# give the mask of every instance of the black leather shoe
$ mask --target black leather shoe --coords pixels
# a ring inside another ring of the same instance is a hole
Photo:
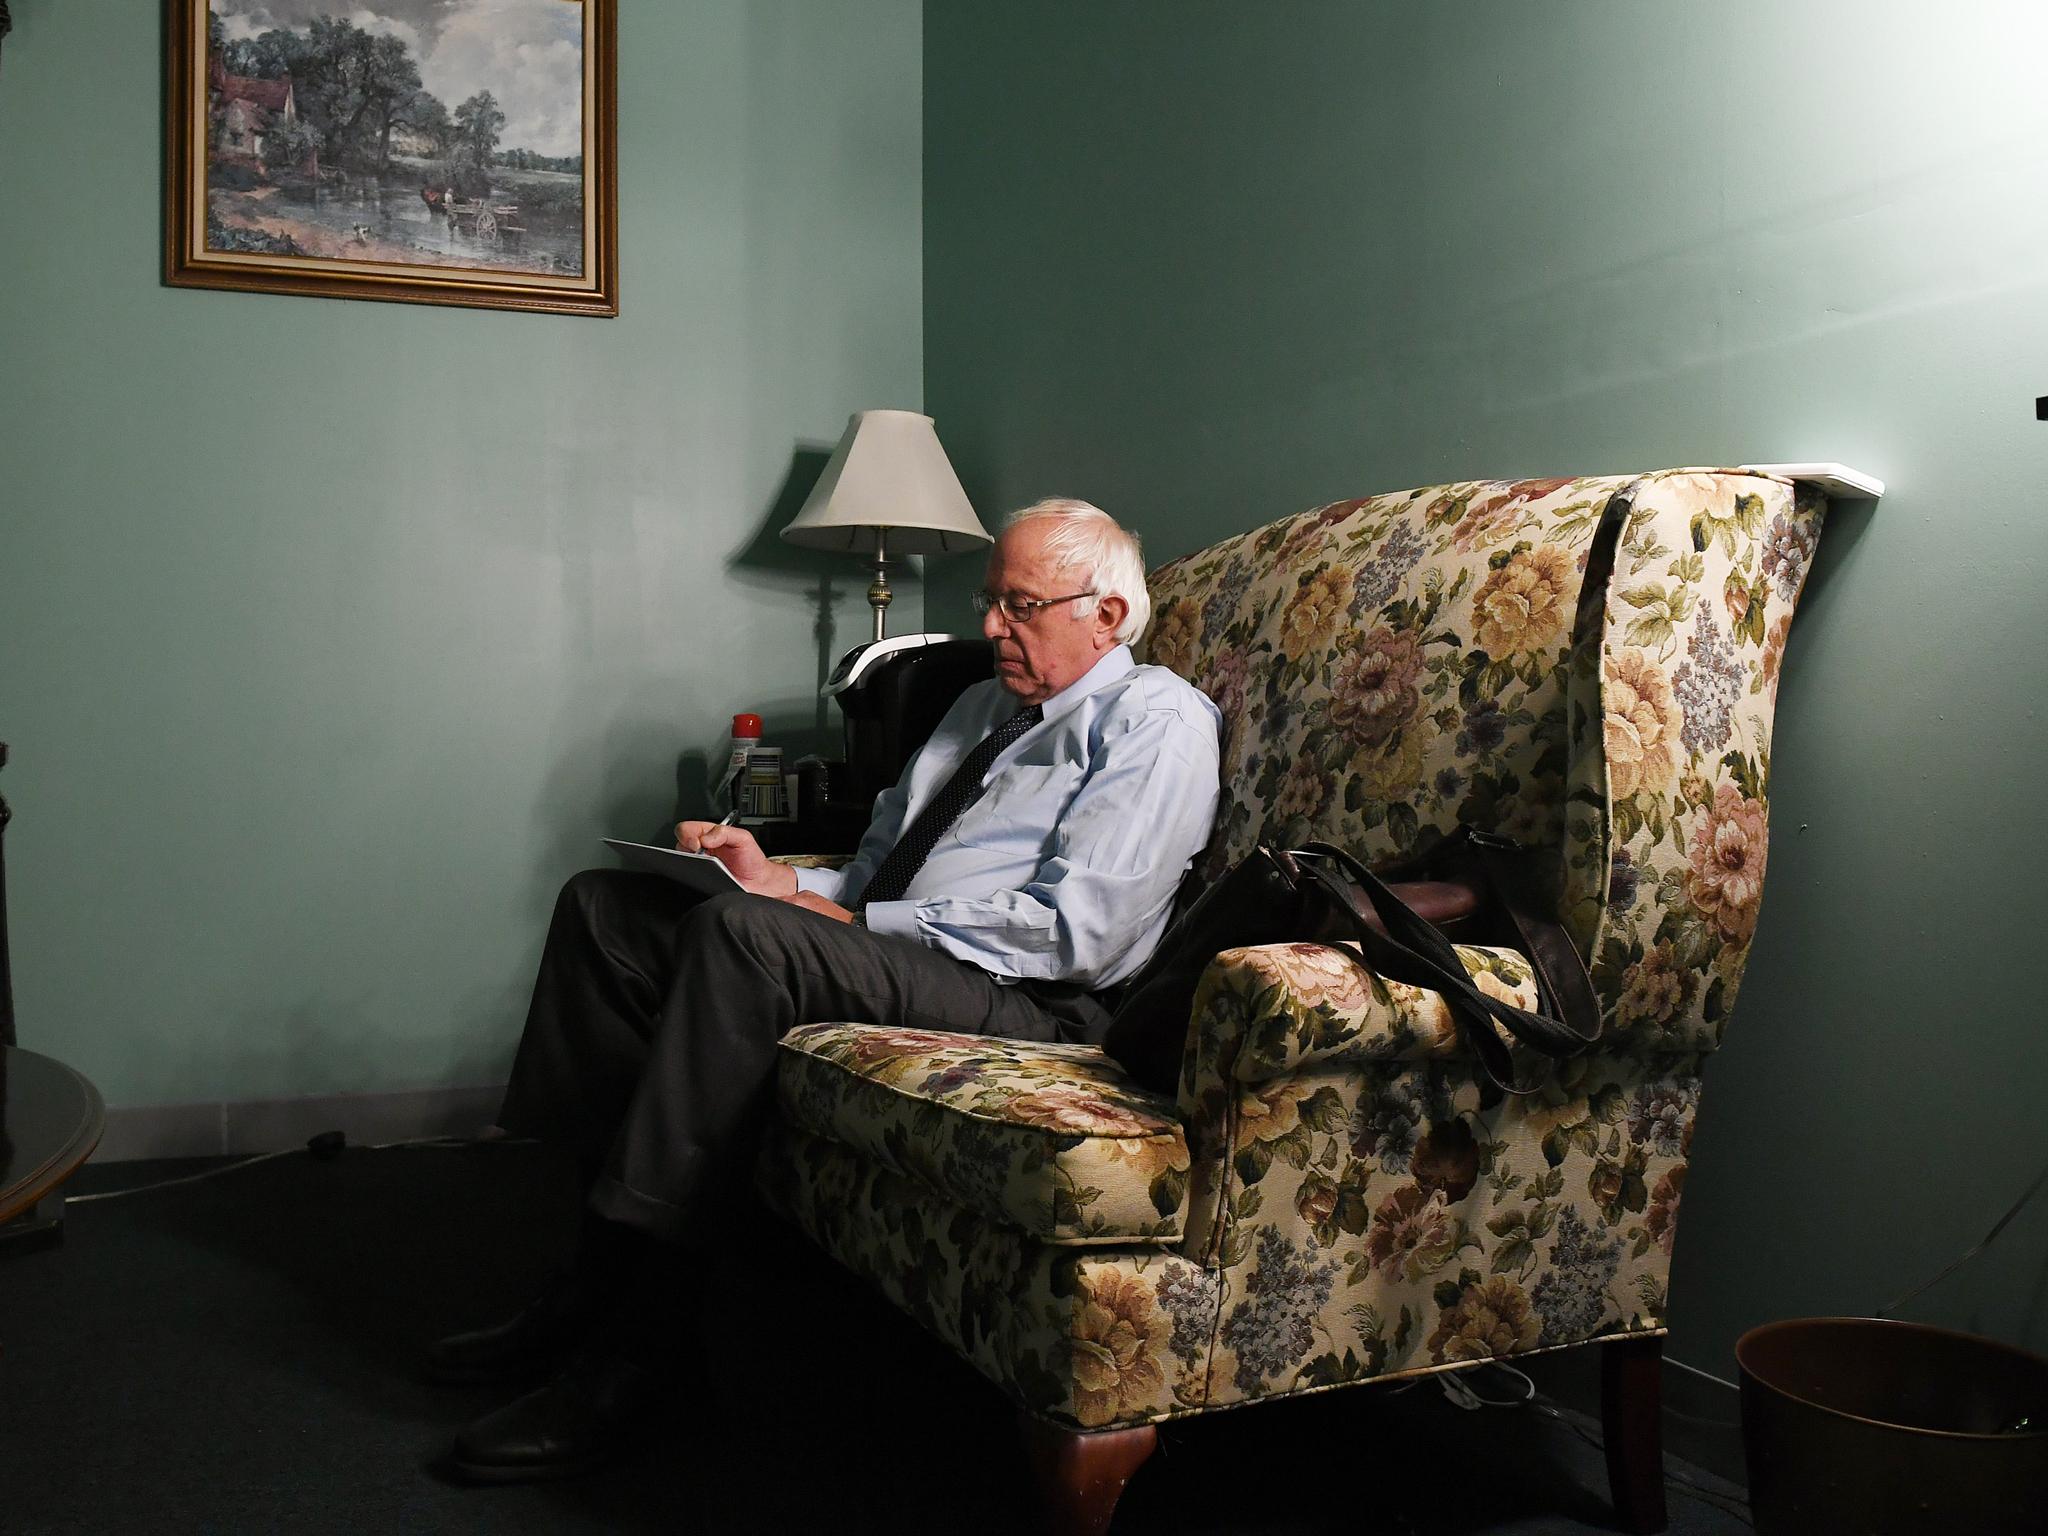
[[[566,1478],[586,1473],[639,1444],[671,1386],[670,1374],[647,1363],[595,1350],[582,1352],[548,1384],[475,1421],[460,1432],[448,1460],[448,1468],[461,1479],[477,1483],[513,1483]]]
[[[588,1330],[595,1313],[586,1289],[572,1277],[560,1275],[532,1303],[508,1321],[490,1328],[449,1336],[429,1347],[429,1379],[441,1385],[498,1385],[543,1379],[561,1366]]]

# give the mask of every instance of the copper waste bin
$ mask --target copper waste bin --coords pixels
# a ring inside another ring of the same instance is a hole
[[[2048,1531],[2048,1359],[1973,1335],[1882,1319],[1812,1318],[1777,1322],[1749,1331],[1737,1343],[1744,1445],[1758,1536],[2037,1536]]]

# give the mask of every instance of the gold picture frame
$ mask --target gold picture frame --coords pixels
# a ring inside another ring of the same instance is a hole
[[[616,0],[351,0],[167,0],[164,279],[167,285],[602,316],[617,315]]]

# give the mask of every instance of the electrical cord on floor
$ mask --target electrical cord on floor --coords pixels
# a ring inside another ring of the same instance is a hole
[[[1462,1377],[1468,1373],[1442,1373],[1436,1379],[1445,1396],[1457,1407],[1470,1411],[1486,1407],[1519,1407],[1533,1400],[1537,1395],[1533,1380],[1517,1368],[1503,1364],[1496,1364],[1490,1368],[1520,1381],[1523,1390],[1520,1396],[1507,1399],[1487,1398],[1472,1390]]]
[[[189,1174],[124,1188],[85,1194],[66,1194],[63,1200],[66,1207],[135,1195],[212,1179],[272,1160],[306,1154],[316,1161],[331,1160],[347,1148],[346,1134],[337,1130],[322,1132],[309,1139],[304,1148],[290,1148],[248,1156],[223,1165]],[[501,1136],[429,1136],[368,1145],[361,1150],[384,1150],[413,1147],[458,1147],[523,1143],[524,1139]]]
[[[1597,1430],[1588,1428],[1583,1416],[1537,1390],[1532,1379],[1517,1368],[1497,1362],[1468,1372],[1446,1373],[1435,1378],[1447,1398],[1458,1407],[1472,1412],[1485,1407],[1517,1408],[1527,1406],[1561,1424],[1605,1455],[1604,1440]],[[1753,1521],[1746,1506],[1671,1469],[1667,1462],[1664,1471],[1665,1479],[1699,1501],[1723,1511],[1753,1529]],[[1522,1386],[1521,1396],[1500,1399],[1481,1396],[1462,1379],[1467,1375],[1476,1375],[1489,1369],[1515,1378]]]
[[[186,1175],[120,1189],[84,1194],[64,1194],[64,1207],[120,1198],[130,1195],[199,1182],[254,1165],[284,1157],[296,1156],[304,1149],[293,1148],[247,1157],[232,1163]]]

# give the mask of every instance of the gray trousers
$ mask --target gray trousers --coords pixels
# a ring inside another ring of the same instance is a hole
[[[1110,1012],[1095,996],[1072,986],[1042,983],[1001,985],[988,972],[906,939],[877,935],[779,900],[737,892],[706,899],[658,875],[593,869],[571,878],[559,897],[499,1122],[508,1132],[562,1144],[578,1157],[595,1213],[686,1249],[710,1248],[719,1218],[744,1195],[760,1131],[772,1106],[777,1040],[798,1023],[857,1022],[1031,1039],[1100,1040]]]

